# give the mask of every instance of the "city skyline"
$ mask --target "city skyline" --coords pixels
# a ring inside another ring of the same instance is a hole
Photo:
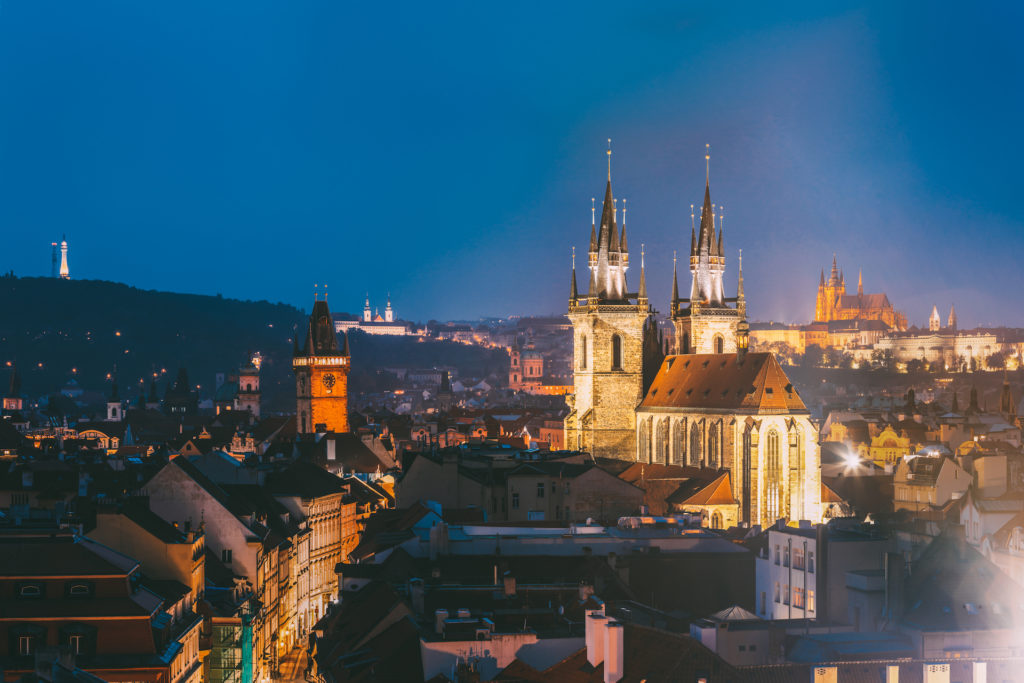
[[[871,4],[838,10],[807,7],[781,18],[753,6],[744,13],[692,8],[613,8],[586,14],[558,7],[548,17],[498,16],[483,8],[385,17],[372,8],[231,8],[166,15],[152,8],[69,6],[55,17],[31,6],[3,7],[1,91],[21,105],[0,115],[5,152],[0,161],[0,219],[10,228],[3,270],[38,276],[49,272],[48,244],[67,232],[72,277],[119,280],[138,287],[287,302],[305,309],[314,283],[328,283],[336,308],[358,313],[367,289],[376,300],[390,290],[401,316],[421,320],[562,311],[573,245],[582,253],[592,198],[602,194],[605,140],[612,137],[615,194],[629,201],[630,246],[645,244],[652,305],[667,313],[673,251],[686,251],[690,204],[701,203],[704,143],[711,143],[712,196],[725,208],[726,290],[735,290],[737,250],[743,248],[751,320],[811,320],[818,274],[836,251],[849,279],[862,269],[867,290],[886,292],[913,324],[924,325],[933,305],[955,305],[963,325],[1024,325],[1024,311],[1001,296],[1023,284],[1011,256],[1024,242],[1024,211],[1014,202],[1013,159],[1024,138],[1008,123],[1024,110],[1020,94],[999,84],[1014,80],[1021,62],[1012,49],[1013,8],[985,8],[966,16],[940,6],[926,16]],[[951,55],[938,38],[949,34],[970,46]],[[336,39],[346,25],[391,26],[391,31],[352,31]],[[610,48],[597,48],[606,26],[616,26]],[[985,106],[964,91],[975,84]],[[512,266],[510,276],[494,277],[501,265]]]

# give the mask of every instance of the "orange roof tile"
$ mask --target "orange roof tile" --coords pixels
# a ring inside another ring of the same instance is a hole
[[[726,472],[689,498],[683,501],[682,505],[734,505],[738,504],[732,494],[731,485],[730,473]]]
[[[805,412],[807,408],[772,353],[747,353],[741,361],[739,354],[692,354],[667,356],[639,408],[661,408],[726,409],[754,412]]]
[[[823,481],[821,484],[821,501],[823,504],[832,503],[846,504],[846,501],[842,498],[831,488]]]

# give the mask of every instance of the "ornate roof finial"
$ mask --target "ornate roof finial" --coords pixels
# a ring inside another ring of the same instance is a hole
[[[745,301],[743,276],[742,267],[742,249],[740,249],[738,259],[738,286],[737,298],[740,303]]]
[[[709,182],[710,157],[710,144],[706,142],[706,151],[705,155],[706,163],[706,182]]]
[[[692,204],[690,205],[691,211],[691,226],[694,230],[695,228],[695,216],[694,209],[695,211],[695,206],[696,205]]]
[[[671,302],[673,309],[673,313],[675,312],[675,308],[679,299],[678,290],[677,267],[677,254],[675,250],[673,252],[673,280]]]
[[[611,140],[609,137],[607,140],[608,147],[607,152],[608,177],[608,181],[611,182],[611,157],[612,153],[611,146]]]
[[[575,270],[575,246],[573,246],[572,249],[572,269]]]
[[[575,245],[572,248],[572,269],[571,278],[570,301],[570,305],[576,305],[578,297],[578,293],[575,266]]]
[[[314,301],[318,301],[318,284],[314,283]]]
[[[326,283],[324,286],[324,301],[327,301],[328,297],[328,286]]]
[[[613,220],[617,222],[617,198],[613,198]]]
[[[627,201],[627,200],[623,197],[623,227],[625,230],[626,224]]]
[[[596,209],[595,198],[592,197],[591,202],[592,200],[592,225],[596,225]]]

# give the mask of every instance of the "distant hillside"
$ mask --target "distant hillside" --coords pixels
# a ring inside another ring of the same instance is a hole
[[[271,412],[293,410],[293,381],[291,371],[292,339],[296,329],[304,328],[307,312],[285,304],[143,290],[112,282],[0,276],[0,391],[6,391],[6,361],[17,362],[25,393],[32,397],[52,393],[74,377],[86,391],[106,392],[110,388],[106,376],[116,367],[122,397],[137,397],[142,379],[146,388],[156,372],[160,396],[181,367],[187,367],[191,383],[200,385],[203,397],[210,396],[217,372],[230,372],[257,350],[263,355],[264,409]],[[356,333],[350,338],[353,361],[352,393],[379,388],[378,368],[396,365],[411,366],[453,365],[464,374],[481,375],[507,371],[507,356],[501,352],[445,342],[418,342],[414,339],[374,337]]]
[[[107,391],[106,375],[116,367],[122,395],[137,396],[141,378],[147,386],[154,372],[159,375],[158,387],[161,395],[167,382],[173,381],[179,367],[187,367],[191,383],[212,390],[216,372],[229,372],[258,350],[266,358],[264,381],[268,396],[278,395],[282,383],[289,380],[293,330],[304,321],[304,313],[289,305],[225,299],[221,297],[148,291],[113,282],[3,277],[0,281],[0,362],[17,361],[26,394],[34,396],[52,392],[74,377],[86,390]]]

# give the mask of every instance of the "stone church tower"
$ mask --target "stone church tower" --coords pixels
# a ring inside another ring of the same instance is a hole
[[[349,433],[347,390],[347,381],[350,364],[350,356],[347,335],[340,348],[334,324],[326,300],[317,300],[310,316],[304,343],[301,348],[296,334],[293,362],[293,369],[296,379],[297,417],[297,431],[301,434],[324,432],[339,433]]]
[[[723,281],[725,268],[724,230],[720,225],[716,238],[715,205],[710,201],[709,166],[710,153],[705,153],[708,164],[704,201],[701,211],[699,235],[696,230],[693,213],[691,211],[691,245],[690,256],[691,286],[689,298],[680,298],[676,268],[673,273],[673,288],[669,311],[675,330],[676,354],[705,353],[735,353],[737,349],[737,325],[745,318],[746,306],[743,290],[742,265],[740,261],[738,292],[735,298],[725,298]]]
[[[624,216],[621,236],[618,231],[616,202],[612,192],[609,151],[609,170],[599,227],[593,208],[590,244],[588,257],[589,287],[584,296],[579,296],[574,263],[572,275],[568,313],[573,328],[574,350],[574,394],[567,398],[570,410],[564,422],[566,447],[587,451],[594,456],[632,460],[635,456],[635,411],[661,361],[661,342],[647,297],[645,276],[642,260],[639,289],[632,293],[628,291],[626,273],[629,267],[629,257]]]

